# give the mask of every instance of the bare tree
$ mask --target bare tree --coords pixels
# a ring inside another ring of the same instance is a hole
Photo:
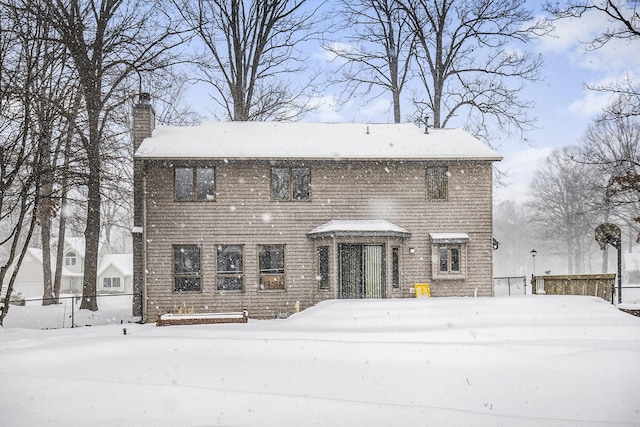
[[[611,25],[606,27],[602,32],[586,42],[586,49],[591,50],[600,49],[605,45],[615,40],[622,40],[634,43],[640,42],[640,3],[636,1],[614,0],[568,0],[562,3],[555,1],[546,1],[542,7],[550,13],[552,19],[581,18],[589,14],[596,14],[606,17]],[[626,102],[625,114],[634,115],[640,115],[640,87],[630,73],[623,80],[606,85],[588,85],[587,87],[596,91],[612,93]]]
[[[338,71],[342,74],[333,80],[340,83],[347,83],[347,92],[350,99],[356,91],[362,89],[365,96],[369,95],[375,97],[387,92],[391,92],[394,117],[396,123],[401,123],[401,94],[410,76],[411,64],[415,54],[416,35],[410,28],[406,14],[394,0],[342,0],[332,19],[341,22],[345,33],[343,38],[325,43],[323,47],[337,57],[345,61]]]
[[[32,59],[31,52],[15,35],[19,27],[13,15],[8,13],[4,8],[0,8],[0,256],[0,294],[4,293],[0,315],[0,327],[8,312],[10,300],[17,274],[27,249],[36,224],[37,215],[32,215],[37,206],[39,194],[40,148],[31,139],[32,134],[29,121],[24,117],[30,117],[32,104],[30,87],[33,74],[24,71],[27,60]],[[7,282],[6,277],[13,270]]]
[[[610,111],[620,111],[622,106],[613,104],[606,112],[597,117],[587,129],[583,137],[583,144],[582,149],[576,158],[579,162],[592,165],[596,173],[591,175],[594,188],[601,194],[594,208],[605,209],[613,217],[617,219],[629,227],[637,229],[640,218],[638,211],[640,204],[640,118],[624,113],[611,115]]]
[[[121,91],[132,75],[143,75],[170,64],[175,59],[170,56],[173,47],[182,42],[177,26],[161,1],[139,2],[132,0],[73,0],[66,2],[59,0],[22,1],[21,12],[28,16],[47,21],[57,34],[55,40],[68,50],[80,85],[85,117],[83,121],[78,121],[76,131],[79,136],[86,155],[87,165],[86,187],[87,191],[87,220],[84,234],[86,247],[85,251],[82,308],[97,311],[96,288],[98,251],[100,237],[101,217],[101,188],[103,143],[110,134],[114,110],[128,102]]]
[[[592,209],[592,199],[598,195],[592,189],[589,178],[591,172],[590,165],[573,161],[577,149],[574,146],[556,150],[549,155],[536,170],[534,177],[530,185],[531,200],[528,204],[531,222],[537,224],[551,247],[556,250],[558,255],[566,257],[568,273],[572,274],[582,271],[585,251],[593,241],[593,231],[597,222]]]
[[[25,120],[29,122],[30,138],[39,149],[40,190],[37,214],[42,250],[43,261],[51,260],[51,238],[52,220],[58,212],[59,198],[55,189],[59,174],[63,172],[63,165],[58,164],[65,139],[59,129],[66,127],[65,121],[70,117],[66,108],[77,91],[74,75],[67,65],[69,58],[63,46],[51,41],[52,33],[50,26],[45,20],[31,19],[20,14],[17,8],[5,8],[6,12],[11,15],[15,23],[12,34],[23,45],[24,57],[23,70],[29,74],[28,99],[31,103],[30,116],[25,116]],[[53,289],[52,266],[50,262],[43,262],[43,306],[55,302]],[[56,269],[61,271],[61,265],[57,265]]]
[[[607,16],[614,25],[606,29],[589,42],[589,47],[597,49],[614,39],[636,39],[640,37],[640,19],[639,6],[637,1],[612,0],[568,0],[562,4],[557,1],[545,1],[543,5],[544,10],[550,13],[555,19],[570,18],[581,18],[587,13],[597,13]]]
[[[517,130],[521,135],[532,126],[533,120],[527,114],[533,103],[519,98],[524,82],[537,80],[541,57],[524,50],[525,44],[535,35],[547,31],[543,21],[534,21],[530,10],[525,9],[525,0],[396,0],[407,14],[418,41],[417,66],[423,92],[414,101],[421,114],[432,117],[434,127],[444,127],[456,116],[464,116],[467,128],[479,136],[488,136],[489,123],[495,124],[503,131]]]
[[[282,120],[294,118],[306,111],[309,107],[305,94],[311,87],[309,82],[296,86],[290,78],[308,70],[307,60],[301,53],[301,45],[310,39],[313,33],[314,9],[310,9],[307,0],[221,0],[203,1],[175,0],[182,14],[204,46],[203,53],[197,61],[200,72],[199,80],[211,85],[215,91],[214,99],[226,112],[228,119],[236,121],[263,120],[273,119]]]

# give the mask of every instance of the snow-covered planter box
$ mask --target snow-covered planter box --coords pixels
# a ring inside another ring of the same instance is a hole
[[[180,314],[166,314],[158,316],[157,326],[184,325],[215,324],[224,323],[248,323],[248,310],[244,310],[241,312],[215,313]]]

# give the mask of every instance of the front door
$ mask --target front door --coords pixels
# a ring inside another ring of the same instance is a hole
[[[344,244],[340,246],[340,297],[345,299],[362,298],[384,298],[384,264],[383,259],[384,249],[384,245],[362,245]]]

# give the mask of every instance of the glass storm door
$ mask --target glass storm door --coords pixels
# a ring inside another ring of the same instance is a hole
[[[340,297],[345,299],[364,298],[384,298],[384,278],[383,245],[353,245],[345,244],[340,246]]]

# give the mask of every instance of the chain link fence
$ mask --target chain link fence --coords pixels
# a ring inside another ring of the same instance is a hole
[[[139,322],[141,317],[132,316],[132,302],[135,294],[110,293],[96,295],[98,310],[92,311],[80,308],[83,296],[67,294],[61,295],[56,304],[54,299],[28,298],[18,304],[12,303],[3,323],[5,328],[50,329],[72,328],[77,327],[132,323]],[[44,301],[50,301],[52,304],[44,305]]]
[[[527,295],[527,282],[525,276],[513,276],[511,277],[497,277],[493,278],[494,296],[498,297],[515,296]]]

